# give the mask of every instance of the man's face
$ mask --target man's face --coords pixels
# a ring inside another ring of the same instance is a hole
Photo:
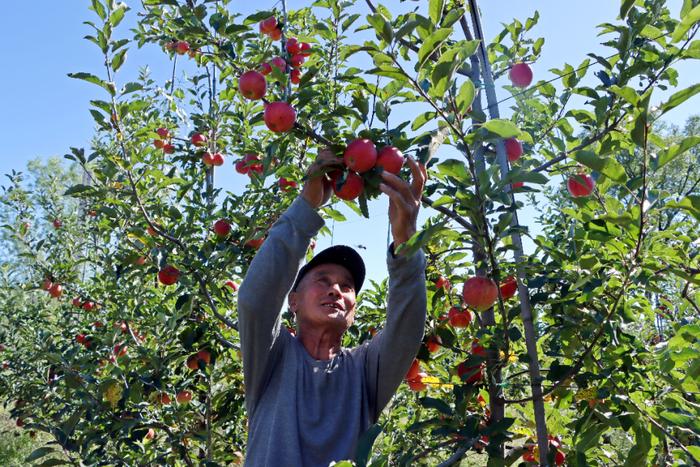
[[[345,267],[335,264],[321,264],[308,272],[299,283],[295,292],[290,292],[288,301],[291,309],[296,315],[300,328],[308,327],[312,328],[321,327],[343,332],[351,326],[354,320],[356,298],[353,277]]]

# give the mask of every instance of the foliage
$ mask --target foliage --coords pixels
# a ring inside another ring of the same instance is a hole
[[[431,0],[424,10],[391,11],[368,0],[366,11],[351,2],[320,1],[297,11],[267,11],[243,18],[224,2],[145,0],[137,12],[116,1],[91,0],[95,20],[87,23],[106,66],[102,76],[77,71],[70,76],[101,87],[105,98],[90,103],[97,130],[92,148],[71,148],[68,170],[55,162],[11,175],[2,195],[3,250],[12,258],[1,265],[0,340],[3,346],[0,394],[27,429],[48,433],[72,463],[226,465],[242,462],[246,431],[235,294],[224,281],[240,282],[256,250],[251,240],[260,239],[298,193],[276,183],[281,177],[301,183],[314,146],[327,145],[340,154],[347,142],[359,136],[396,147],[426,163],[431,175],[424,202],[435,211],[406,248],[426,251],[429,304],[425,344],[419,353],[426,389],[417,394],[402,386],[380,421],[381,435],[364,441],[370,465],[412,465],[488,458],[489,465],[511,465],[538,449],[541,462],[553,463],[564,452],[570,466],[606,463],[676,465],[700,460],[698,394],[698,248],[700,209],[697,173],[698,122],[691,120],[685,133],[665,134],[657,119],[700,91],[698,85],[677,91],[656,109],[650,107],[654,91],[677,84],[676,62],[698,58],[698,5],[685,0],[680,18],[674,18],[662,0],[622,1],[619,21],[599,26],[611,56],[590,55],[583,63],[554,69],[558,82],[539,82],[524,91],[511,85],[513,117],[500,119],[488,90],[517,62],[537,61],[545,39],[529,37],[540,15],[508,24],[490,45],[480,43],[476,1]],[[298,86],[276,67],[268,76],[267,102],[283,100],[295,105],[298,125],[288,133],[272,133],[263,126],[264,102],[244,99],[238,92],[238,76],[286,52],[257,30],[257,23],[273,14],[283,23],[284,40],[292,36],[313,44]],[[500,293],[492,309],[477,313],[469,328],[454,328],[443,316],[451,306],[464,308],[458,286],[437,286],[440,277],[456,285],[477,274],[500,283],[512,274],[521,286],[515,299]],[[572,198],[562,189],[548,190],[533,254],[525,256],[521,244],[528,231],[517,219],[525,194],[537,192],[550,181],[586,172],[597,182],[591,197]],[[259,154],[263,172],[251,171],[243,192],[223,192],[213,184],[217,169],[202,163],[204,153]],[[117,79],[130,47],[160,46],[173,67],[172,79],[160,86],[145,72],[125,84]],[[344,345],[358,345],[382,326],[387,287],[383,281],[365,291],[360,304],[363,319],[349,330]],[[359,202],[344,204],[358,215],[367,215],[367,199],[377,195],[377,169],[364,177],[369,188]],[[523,141],[527,154],[509,165],[502,140],[513,136]],[[160,284],[156,274],[169,264],[182,271],[175,285]],[[118,39],[123,19],[139,13],[132,37]],[[212,224],[223,217],[234,227],[225,239],[213,235]],[[41,288],[44,281],[61,284],[64,295],[54,300]],[[189,138],[197,132],[208,136],[206,147],[195,146]],[[342,221],[344,214],[327,206],[322,215]],[[441,349],[431,354],[427,339],[440,337]],[[183,390],[193,394],[190,403],[173,402]],[[178,42],[187,42],[190,57],[177,53]],[[175,79],[185,59],[185,78]],[[459,158],[444,155],[449,146]]]

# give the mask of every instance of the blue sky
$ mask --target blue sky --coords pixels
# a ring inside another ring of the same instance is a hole
[[[30,159],[66,154],[70,146],[88,147],[93,131],[93,124],[88,109],[90,99],[103,97],[97,87],[67,77],[67,73],[81,71],[103,74],[99,52],[94,45],[82,38],[90,30],[81,22],[94,19],[94,13],[88,10],[89,0],[56,1],[52,0],[39,0],[32,2],[12,2],[6,5],[0,18],[0,29],[3,33],[0,52],[4,65],[0,78],[3,100],[0,112],[0,174],[23,169]],[[535,79],[550,79],[553,75],[548,70],[554,67],[560,68],[566,62],[575,65],[580,63],[589,51],[603,52],[595,26],[601,22],[615,21],[620,3],[615,0],[535,0],[481,1],[484,26],[488,38],[501,31],[501,24],[516,18],[525,19],[538,9],[541,17],[534,34],[546,38],[542,59],[534,65]],[[370,278],[382,278],[386,272],[383,262],[387,231],[386,203],[382,201],[371,206],[372,220],[362,220],[353,216],[347,224],[336,226],[334,243],[364,244],[368,248],[362,252],[370,264]],[[132,47],[126,64],[120,73],[122,82],[145,64],[150,65],[154,78],[163,82],[170,72],[168,60],[155,46],[140,50]],[[700,100],[697,96],[669,114],[665,120],[681,124],[690,114],[697,113]],[[230,189],[240,189],[242,180],[228,164],[227,170],[218,172],[217,181]],[[681,77],[681,87],[693,84],[699,74],[700,68],[694,63],[678,67]],[[403,9],[415,3],[392,0],[383,3],[389,7]],[[668,1],[674,16],[679,13],[681,0]],[[263,0],[255,3],[258,8],[271,8],[276,2]],[[312,2],[289,0],[288,7],[294,9]],[[252,13],[251,1],[239,10],[245,14]],[[527,210],[521,216],[525,222],[534,214]],[[319,248],[330,244],[330,239],[320,239]],[[366,11],[364,2],[358,1],[358,11]],[[233,1],[229,7],[237,9],[242,2]],[[655,102],[659,102],[665,94],[655,94]],[[138,7],[138,2],[127,1],[130,6]],[[508,95],[501,89],[499,99]]]

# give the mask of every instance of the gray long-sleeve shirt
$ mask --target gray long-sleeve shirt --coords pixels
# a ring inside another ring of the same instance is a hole
[[[354,458],[358,439],[376,420],[399,386],[419,348],[423,336],[426,313],[425,259],[421,250],[410,257],[394,256],[392,251],[388,252],[389,289],[386,326],[367,343],[352,349],[344,349],[331,360],[315,360],[297,339],[281,325],[281,308],[295,278],[311,239],[323,225],[323,219],[303,198],[299,196],[268,232],[267,238],[251,263],[238,295],[239,327],[244,368],[246,402],[249,418],[249,433],[245,466],[326,466],[333,461]]]

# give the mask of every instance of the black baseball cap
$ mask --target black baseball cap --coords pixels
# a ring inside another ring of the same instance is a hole
[[[322,264],[337,264],[346,268],[350,273],[354,281],[355,293],[358,293],[363,284],[365,276],[365,266],[361,257],[353,248],[343,245],[336,245],[328,248],[315,255],[311,260],[300,269],[291,291],[295,291],[302,278],[311,270],[315,267]]]

